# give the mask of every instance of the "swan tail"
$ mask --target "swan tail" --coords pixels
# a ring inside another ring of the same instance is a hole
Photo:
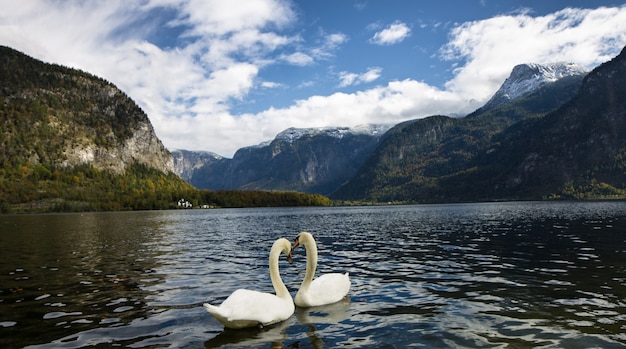
[[[217,306],[212,305],[208,303],[204,303],[203,305],[206,311],[212,315],[219,321],[222,323],[228,322],[228,314],[225,313],[225,309],[222,308]]]
[[[203,305],[206,310],[210,313],[218,312],[219,307],[212,305],[208,303],[204,303]]]

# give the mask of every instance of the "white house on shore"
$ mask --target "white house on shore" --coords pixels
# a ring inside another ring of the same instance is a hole
[[[193,208],[193,204],[192,204],[188,201],[184,199],[180,199],[177,203],[177,206],[180,208]]]

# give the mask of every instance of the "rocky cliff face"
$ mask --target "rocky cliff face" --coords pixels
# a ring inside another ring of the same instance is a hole
[[[128,166],[134,162],[144,164],[150,167],[158,169],[165,173],[175,171],[174,160],[156,136],[150,122],[141,122],[136,125],[133,133],[131,137],[124,140],[116,147],[106,147],[98,146],[92,143],[82,144],[74,146],[69,146],[63,150],[64,160],[60,162],[62,166],[75,166],[83,164],[89,164],[98,169],[110,170],[116,173],[123,173]]]
[[[390,126],[380,125],[367,125],[353,128],[337,127],[300,129],[290,128],[280,133],[270,142],[239,149],[232,159],[223,159],[212,162],[196,170],[190,182],[198,188],[221,189],[240,189],[293,190],[324,194],[330,193],[352,176],[375,147],[381,137]]]
[[[171,151],[174,161],[174,172],[180,177],[186,181],[191,182],[196,171],[203,167],[212,164],[224,158],[217,154],[210,152],[182,150],[175,150]]]
[[[38,61],[9,48],[0,47],[0,80],[2,84],[2,101],[0,111],[3,115],[0,126],[4,132],[1,141],[0,161],[13,163],[26,162],[33,164],[40,163],[55,166],[74,166],[84,164],[120,173],[134,163],[140,163],[167,173],[174,171],[173,158],[157,137],[145,113],[125,94],[109,82],[84,72]]]

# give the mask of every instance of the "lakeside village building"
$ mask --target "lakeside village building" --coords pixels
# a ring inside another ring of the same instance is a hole
[[[178,199],[177,206],[180,208],[193,208],[193,204],[192,204],[188,201],[184,199],[180,199],[179,201]]]
[[[183,198],[183,199],[178,200],[177,204],[178,208],[193,208],[193,204]],[[210,205],[204,204],[205,205],[200,205],[200,208],[205,209],[215,208],[215,206],[214,205]]]

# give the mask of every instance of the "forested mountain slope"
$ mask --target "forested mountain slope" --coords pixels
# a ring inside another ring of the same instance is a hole
[[[445,202],[520,199],[539,199],[564,194],[563,182],[552,182],[549,186],[539,187],[530,185],[530,181],[520,180],[512,171],[522,160],[529,149],[526,142],[537,137],[539,128],[548,126],[538,123],[548,114],[552,115],[565,105],[570,105],[572,98],[580,99],[581,85],[585,74],[566,77],[547,83],[526,95],[490,108],[482,108],[464,118],[457,119],[444,116],[436,116],[407,122],[396,126],[386,134],[380,145],[351,181],[332,194],[332,198],[343,200],[358,200],[416,202]],[[576,142],[579,136],[568,132],[568,127],[561,125],[545,131],[560,134],[562,138]],[[555,173],[538,171],[533,174],[533,181],[543,182]],[[589,104],[588,115],[592,115],[601,109],[599,105]],[[585,168],[590,165],[576,154],[574,162],[581,160],[577,165]]]
[[[187,202],[194,205],[223,206],[264,206],[327,205],[330,201],[326,197],[297,193],[274,193],[252,192],[248,193],[199,191],[174,174],[173,158],[155,134],[146,114],[125,94],[109,82],[85,72],[39,61],[7,47],[0,47],[0,213],[13,212],[161,209],[176,208],[179,202]]]

